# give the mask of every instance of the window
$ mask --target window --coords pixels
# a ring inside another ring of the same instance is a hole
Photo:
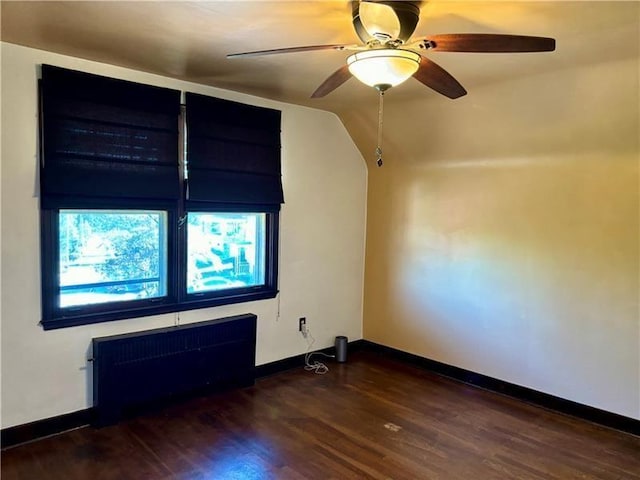
[[[41,84],[41,122],[42,150],[40,174],[42,251],[42,326],[51,329],[274,297],[277,292],[278,211],[283,200],[280,173],[280,112],[187,93],[186,114],[181,113],[180,92],[97,76],[44,65]],[[187,142],[181,155],[182,138]]]
[[[61,210],[58,215],[58,246],[59,301],[62,308],[111,302],[118,302],[167,296],[168,287],[167,270],[167,212],[142,211]]]
[[[264,260],[266,240],[265,218],[267,214],[235,213],[211,213],[193,212],[188,214],[187,243],[187,293],[191,294],[246,287],[253,287],[265,285],[266,281]]]

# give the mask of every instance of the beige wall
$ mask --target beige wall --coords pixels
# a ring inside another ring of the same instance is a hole
[[[258,314],[257,365],[306,352],[307,344],[298,332],[298,317],[305,316],[316,341],[313,349],[331,346],[336,335],[346,335],[352,340],[361,338],[367,166],[338,118],[330,113],[280,103],[9,44],[2,43],[2,289],[1,295],[2,357],[2,428],[87,408],[92,403],[90,378],[86,361],[92,337],[108,335],[251,312]],[[77,327],[44,332],[38,325],[40,318],[39,223],[37,184],[37,65],[47,63],[130,80],[226,98],[282,110],[282,144],[283,180],[286,203],[281,211],[279,298],[256,302]]]
[[[563,67],[563,49],[554,54],[558,68],[555,72],[506,79],[498,84],[474,87],[466,98],[456,101],[407,102],[386,108],[386,123],[397,122],[409,132],[407,142],[423,142],[420,156],[391,156],[383,169],[371,169],[369,182],[364,329],[366,339],[602,409],[640,419],[639,212],[639,25],[638,20],[622,39],[636,46],[632,58],[598,59],[582,67]],[[401,139],[396,137],[397,151],[402,149]],[[639,13],[631,4],[629,14]],[[416,127],[419,118],[424,128]]]

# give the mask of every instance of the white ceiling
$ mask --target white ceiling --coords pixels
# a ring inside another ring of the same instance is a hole
[[[331,1],[260,1],[169,2],[56,2],[2,1],[2,40],[9,42],[284,101],[333,111],[343,118],[348,117],[347,126],[358,144],[375,141],[377,92],[352,79],[324,98],[311,100],[309,96],[325,78],[343,64],[348,53],[332,50],[248,58],[226,59],[228,53],[292,46],[359,42],[351,24],[351,2],[347,0]],[[448,100],[412,79],[393,89],[385,97],[387,102],[462,102],[485,84],[502,82],[506,89],[514,78],[638,55],[637,36],[639,3],[635,9],[626,2],[496,2],[435,0],[421,3],[421,18],[414,37],[436,33],[505,33],[554,37],[557,41],[557,51],[552,53],[520,54],[488,54],[432,53],[429,58],[441,65],[462,83],[470,95],[458,100]],[[393,119],[387,119],[385,133],[394,137]],[[416,149],[420,148],[419,138],[414,140]]]

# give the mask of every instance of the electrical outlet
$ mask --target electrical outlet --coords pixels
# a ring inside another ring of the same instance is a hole
[[[306,317],[303,317],[299,318],[299,330],[304,336],[306,333]]]

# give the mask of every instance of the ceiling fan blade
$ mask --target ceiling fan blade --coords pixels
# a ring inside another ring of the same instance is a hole
[[[467,94],[463,86],[445,70],[437,64],[426,58],[422,57],[417,72],[412,76],[428,87],[452,99],[458,98]]]
[[[429,36],[426,40],[426,46],[434,51],[453,52],[498,53],[535,52],[551,51],[555,50],[555,38],[514,35],[490,34],[440,34]]]
[[[228,54],[227,58],[249,57],[269,55],[275,54],[292,53],[319,50],[338,50],[353,49],[357,46],[347,45],[341,45],[337,44],[335,45],[319,45],[295,47],[282,48],[247,52]]]
[[[361,1],[359,5],[359,11],[360,19],[364,28],[371,37],[377,38],[376,34],[384,36],[388,36],[392,39],[398,38],[401,30],[400,20],[391,6],[380,3]]]
[[[328,77],[316,90],[312,95],[311,98],[320,98],[325,96],[340,86],[352,77],[347,65],[344,65],[337,70]]]

